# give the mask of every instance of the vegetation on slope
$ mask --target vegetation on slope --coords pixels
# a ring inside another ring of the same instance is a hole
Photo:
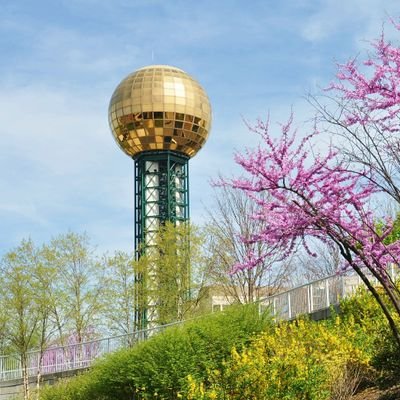
[[[121,351],[102,360],[89,372],[43,391],[41,398],[45,400],[130,399],[177,399],[181,398],[195,400],[222,399],[226,400],[259,399],[340,400],[349,399],[359,386],[389,375],[393,376],[400,371],[399,353],[383,315],[370,294],[364,292],[342,303],[342,313],[326,321],[314,322],[306,318],[272,325],[268,319],[258,316],[257,308],[253,306],[236,308],[187,323],[183,327],[170,329],[131,349]]]
[[[53,387],[46,388],[43,392],[41,398],[45,400],[80,400],[89,399],[126,400],[134,398],[151,399],[155,398],[166,399],[173,399],[180,398],[186,390],[187,382],[187,376],[193,376],[200,380],[206,379],[209,370],[219,370],[229,356],[232,348],[242,349],[249,344],[251,337],[272,328],[271,320],[267,316],[259,315],[257,305],[232,307],[229,311],[215,314],[188,322],[183,326],[171,328],[160,334],[130,349],[122,350],[107,357],[97,363],[90,371],[68,381],[64,381]]]

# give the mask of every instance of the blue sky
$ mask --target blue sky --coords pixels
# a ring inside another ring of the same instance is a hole
[[[308,91],[315,93],[330,82],[335,72],[335,63],[361,53],[368,47],[367,41],[377,36],[387,15],[398,16],[398,0],[255,0],[251,1],[219,0],[194,1],[190,0],[0,0],[0,255],[15,246],[25,237],[40,243],[68,230],[88,233],[99,252],[133,249],[133,162],[118,149],[110,133],[107,120],[108,103],[115,86],[129,73],[148,64],[168,64],[177,66],[195,77],[207,91],[213,108],[213,126],[208,143],[190,163],[191,213],[193,222],[202,223],[205,217],[204,207],[212,208],[212,191],[209,181],[219,173],[227,175],[237,171],[233,161],[233,152],[256,144],[257,138],[247,132],[242,119],[253,121],[270,113],[272,122],[285,120],[292,106],[299,124],[313,114],[303,97]]]

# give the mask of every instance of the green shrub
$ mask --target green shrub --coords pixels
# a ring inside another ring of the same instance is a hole
[[[365,368],[368,364],[368,356],[355,346],[352,342],[349,326],[344,329],[337,318],[336,324],[318,323],[305,320],[300,320],[295,323],[284,323],[276,327],[273,332],[265,332],[257,338],[246,348],[241,351],[233,349],[230,360],[225,362],[221,369],[211,370],[206,380],[199,380],[191,375],[188,378],[187,392],[185,398],[193,400],[209,400],[214,399],[237,400],[259,400],[263,399],[274,400],[288,399],[309,400],[324,400],[330,398],[333,386],[342,380],[344,373],[349,365],[357,365],[361,368]]]
[[[362,291],[355,296],[342,302],[340,314],[318,323],[303,319],[290,323],[273,324],[268,316],[260,316],[256,306],[234,307],[224,312],[197,319],[167,330],[130,349],[121,350],[98,361],[89,372],[43,391],[42,400],[89,400],[175,399],[210,400],[214,399],[235,400],[270,400],[287,399],[310,400],[341,399],[351,394],[363,378],[371,363],[378,369],[397,370],[400,357],[384,317],[379,307],[369,293]]]
[[[40,399],[47,400],[84,400],[88,398],[87,395],[90,390],[91,382],[89,374],[84,373],[71,379],[63,379],[57,382],[57,384],[53,386],[45,386],[41,388],[40,395]],[[98,396],[95,400],[101,400]]]
[[[379,305],[373,297],[371,293],[364,289],[360,289],[355,295],[342,301],[341,306],[341,317],[345,322],[352,318],[355,322],[355,329],[359,329],[357,337],[360,342],[358,346],[362,346],[370,354],[372,366],[379,371],[385,371],[388,373],[400,373],[400,351],[385,317]],[[393,316],[398,327],[400,327],[400,321],[394,312]],[[384,294],[382,293],[384,299]]]
[[[216,370],[222,368],[223,363],[229,356],[233,347],[241,349],[247,344],[252,336],[273,325],[269,317],[259,315],[257,305],[233,307],[224,312],[214,314],[188,322],[181,326],[168,329],[131,349],[122,350],[100,360],[85,376],[85,384],[80,383],[79,379],[74,379],[62,384],[64,390],[57,387],[46,391],[42,400],[52,400],[58,397],[53,393],[64,393],[57,398],[64,400],[69,400],[68,393],[80,393],[74,399],[130,400],[134,397],[145,399],[179,399],[187,383],[186,376],[191,375],[199,379],[206,379],[209,370]]]

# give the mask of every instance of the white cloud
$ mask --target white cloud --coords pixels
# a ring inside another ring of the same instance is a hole
[[[5,213],[15,215],[31,221],[45,226],[49,224],[47,221],[40,213],[35,205],[31,203],[18,204],[14,203],[6,203],[0,202],[0,214]]]
[[[317,42],[325,40],[330,36],[335,35],[343,31],[350,33],[353,32],[354,37],[348,37],[347,40],[355,41],[356,44],[362,39],[372,39],[380,32],[381,24],[389,15],[396,15],[398,12],[398,1],[394,0],[348,0],[345,4],[336,0],[325,0],[323,1],[318,1],[318,5],[312,13],[307,17],[302,25],[301,32],[304,38],[312,42]],[[356,26],[357,30],[353,30]]]

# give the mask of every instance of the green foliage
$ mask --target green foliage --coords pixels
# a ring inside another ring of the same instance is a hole
[[[206,379],[209,370],[217,370],[222,368],[223,362],[228,359],[233,347],[241,349],[248,343],[251,336],[264,330],[270,325],[269,320],[266,316],[260,316],[256,306],[241,306],[189,322],[182,326],[171,328],[130,349],[118,352],[97,363],[91,371],[86,374],[85,381],[81,378],[73,379],[67,384],[69,392],[73,398],[74,393],[78,393],[76,399],[106,399],[131,400],[134,394],[144,399],[175,399],[179,397],[187,385],[187,376],[191,375],[200,380]],[[51,400],[57,398],[51,388],[41,395],[43,400]],[[55,386],[54,391],[58,393],[59,387]]]
[[[100,325],[103,308],[101,297],[105,286],[104,271],[104,264],[93,255],[94,249],[87,234],[78,234],[71,232],[52,238],[50,245],[46,246],[49,256],[49,262],[58,270],[57,281],[57,296],[60,300],[56,306],[54,312],[58,317],[56,323],[61,342],[65,334],[75,333],[79,342],[88,339],[86,336],[91,327]]]
[[[2,326],[11,351],[16,352],[22,356],[33,347],[38,344],[38,339],[40,335],[40,321],[48,311],[48,297],[46,288],[43,283],[46,272],[50,274],[50,271],[46,271],[41,250],[36,248],[32,240],[24,241],[23,240],[20,245],[11,251],[5,254],[1,260],[0,268],[1,272],[0,279],[0,304],[2,311]]]
[[[276,400],[287,399],[322,400],[330,398],[332,386],[339,381],[346,366],[351,363],[356,363],[367,366],[368,358],[352,341],[353,334],[349,325],[343,326],[338,319],[335,324],[317,323],[305,320],[300,320],[295,323],[284,323],[269,332],[265,332],[257,338],[246,348],[241,351],[233,349],[229,361],[225,362],[222,369],[215,369],[210,371],[206,381],[198,381],[192,376],[188,376],[188,385],[187,398],[194,400],[217,399],[235,400],[248,399],[263,399]]]
[[[91,385],[90,374],[83,374],[77,376],[73,378],[73,385],[70,379],[64,379],[57,382],[57,385],[51,386],[44,386],[41,390],[40,399],[51,400],[83,400],[88,399],[87,394]],[[101,400],[101,397],[94,397],[92,399]]]
[[[45,400],[91,400],[172,399],[205,400],[219,399],[230,400],[320,400],[348,398],[373,366],[381,371],[384,367],[392,373],[398,365],[398,350],[382,313],[369,292],[360,291],[357,295],[342,302],[341,313],[325,321],[315,322],[305,319],[273,325],[268,317],[260,316],[256,306],[236,307],[171,328],[130,349],[120,351],[101,360],[87,373],[77,378],[45,390],[41,398]]]
[[[19,246],[5,254],[0,261],[0,307],[1,311],[0,324],[0,341],[2,351],[16,354],[21,362],[24,398],[29,398],[28,371],[28,351],[36,347],[42,351],[48,344],[51,331],[50,316],[54,303],[54,299],[50,289],[56,275],[56,269],[47,262],[47,251],[43,248],[37,248],[31,240],[23,240]]]
[[[388,234],[384,240],[384,244],[388,245],[397,241],[400,240],[400,212],[397,212],[397,213],[393,222],[392,229],[389,235]],[[379,235],[383,234],[384,227],[388,224],[383,220],[381,219],[376,221],[375,226],[376,231]]]
[[[360,289],[356,295],[342,301],[341,305],[342,315],[345,320],[352,319],[356,322],[355,326],[358,327],[358,338],[360,343],[371,356],[371,363],[379,371],[395,372],[400,373],[400,351],[384,316],[379,306],[371,294],[366,289]],[[397,319],[397,323],[400,327],[400,321]]]
[[[392,231],[385,241],[385,244],[388,244],[393,243],[399,240],[400,240],[400,213],[397,213],[396,217],[393,223],[393,227]]]
[[[103,307],[102,314],[107,322],[107,326],[113,335],[121,335],[130,333],[134,331],[135,288],[135,283],[134,264],[135,262],[133,254],[128,254],[119,250],[111,256],[106,258],[106,265],[107,273],[106,280],[107,284],[102,293]]]
[[[232,306],[227,310],[223,312],[210,315],[191,323],[186,326],[186,329],[191,341],[192,346],[196,352],[196,363],[198,367],[198,372],[202,374],[213,368],[219,368],[230,353],[232,347],[241,348],[250,342],[252,336],[268,328],[272,328],[272,322],[268,314],[259,315],[258,305],[251,304],[249,305],[242,305]]]
[[[195,226],[183,223],[177,226],[168,221],[164,226],[160,227],[153,244],[146,247],[144,253],[134,265],[136,275],[141,278],[136,281],[137,307],[143,311],[148,307],[149,299],[153,299],[149,303],[156,303],[155,310],[148,310],[148,314],[156,315],[158,325],[165,324],[186,319],[195,313],[203,277],[199,273],[203,260],[202,248],[204,241],[204,237]]]
[[[362,380],[369,376],[372,367],[380,373],[384,372],[398,375],[400,359],[399,350],[379,306],[369,292],[362,290],[355,296],[342,302],[340,315],[335,315],[329,320],[316,323],[308,320],[299,320],[293,323],[282,323],[273,331],[266,332],[253,340],[250,345],[241,350],[233,349],[229,360],[224,362],[222,368],[216,369],[210,368],[206,379],[199,379],[192,375],[188,376],[185,398],[193,400],[210,400],[214,399],[235,400],[243,399],[266,400],[290,399],[319,400],[340,398],[348,398],[356,389]]]

